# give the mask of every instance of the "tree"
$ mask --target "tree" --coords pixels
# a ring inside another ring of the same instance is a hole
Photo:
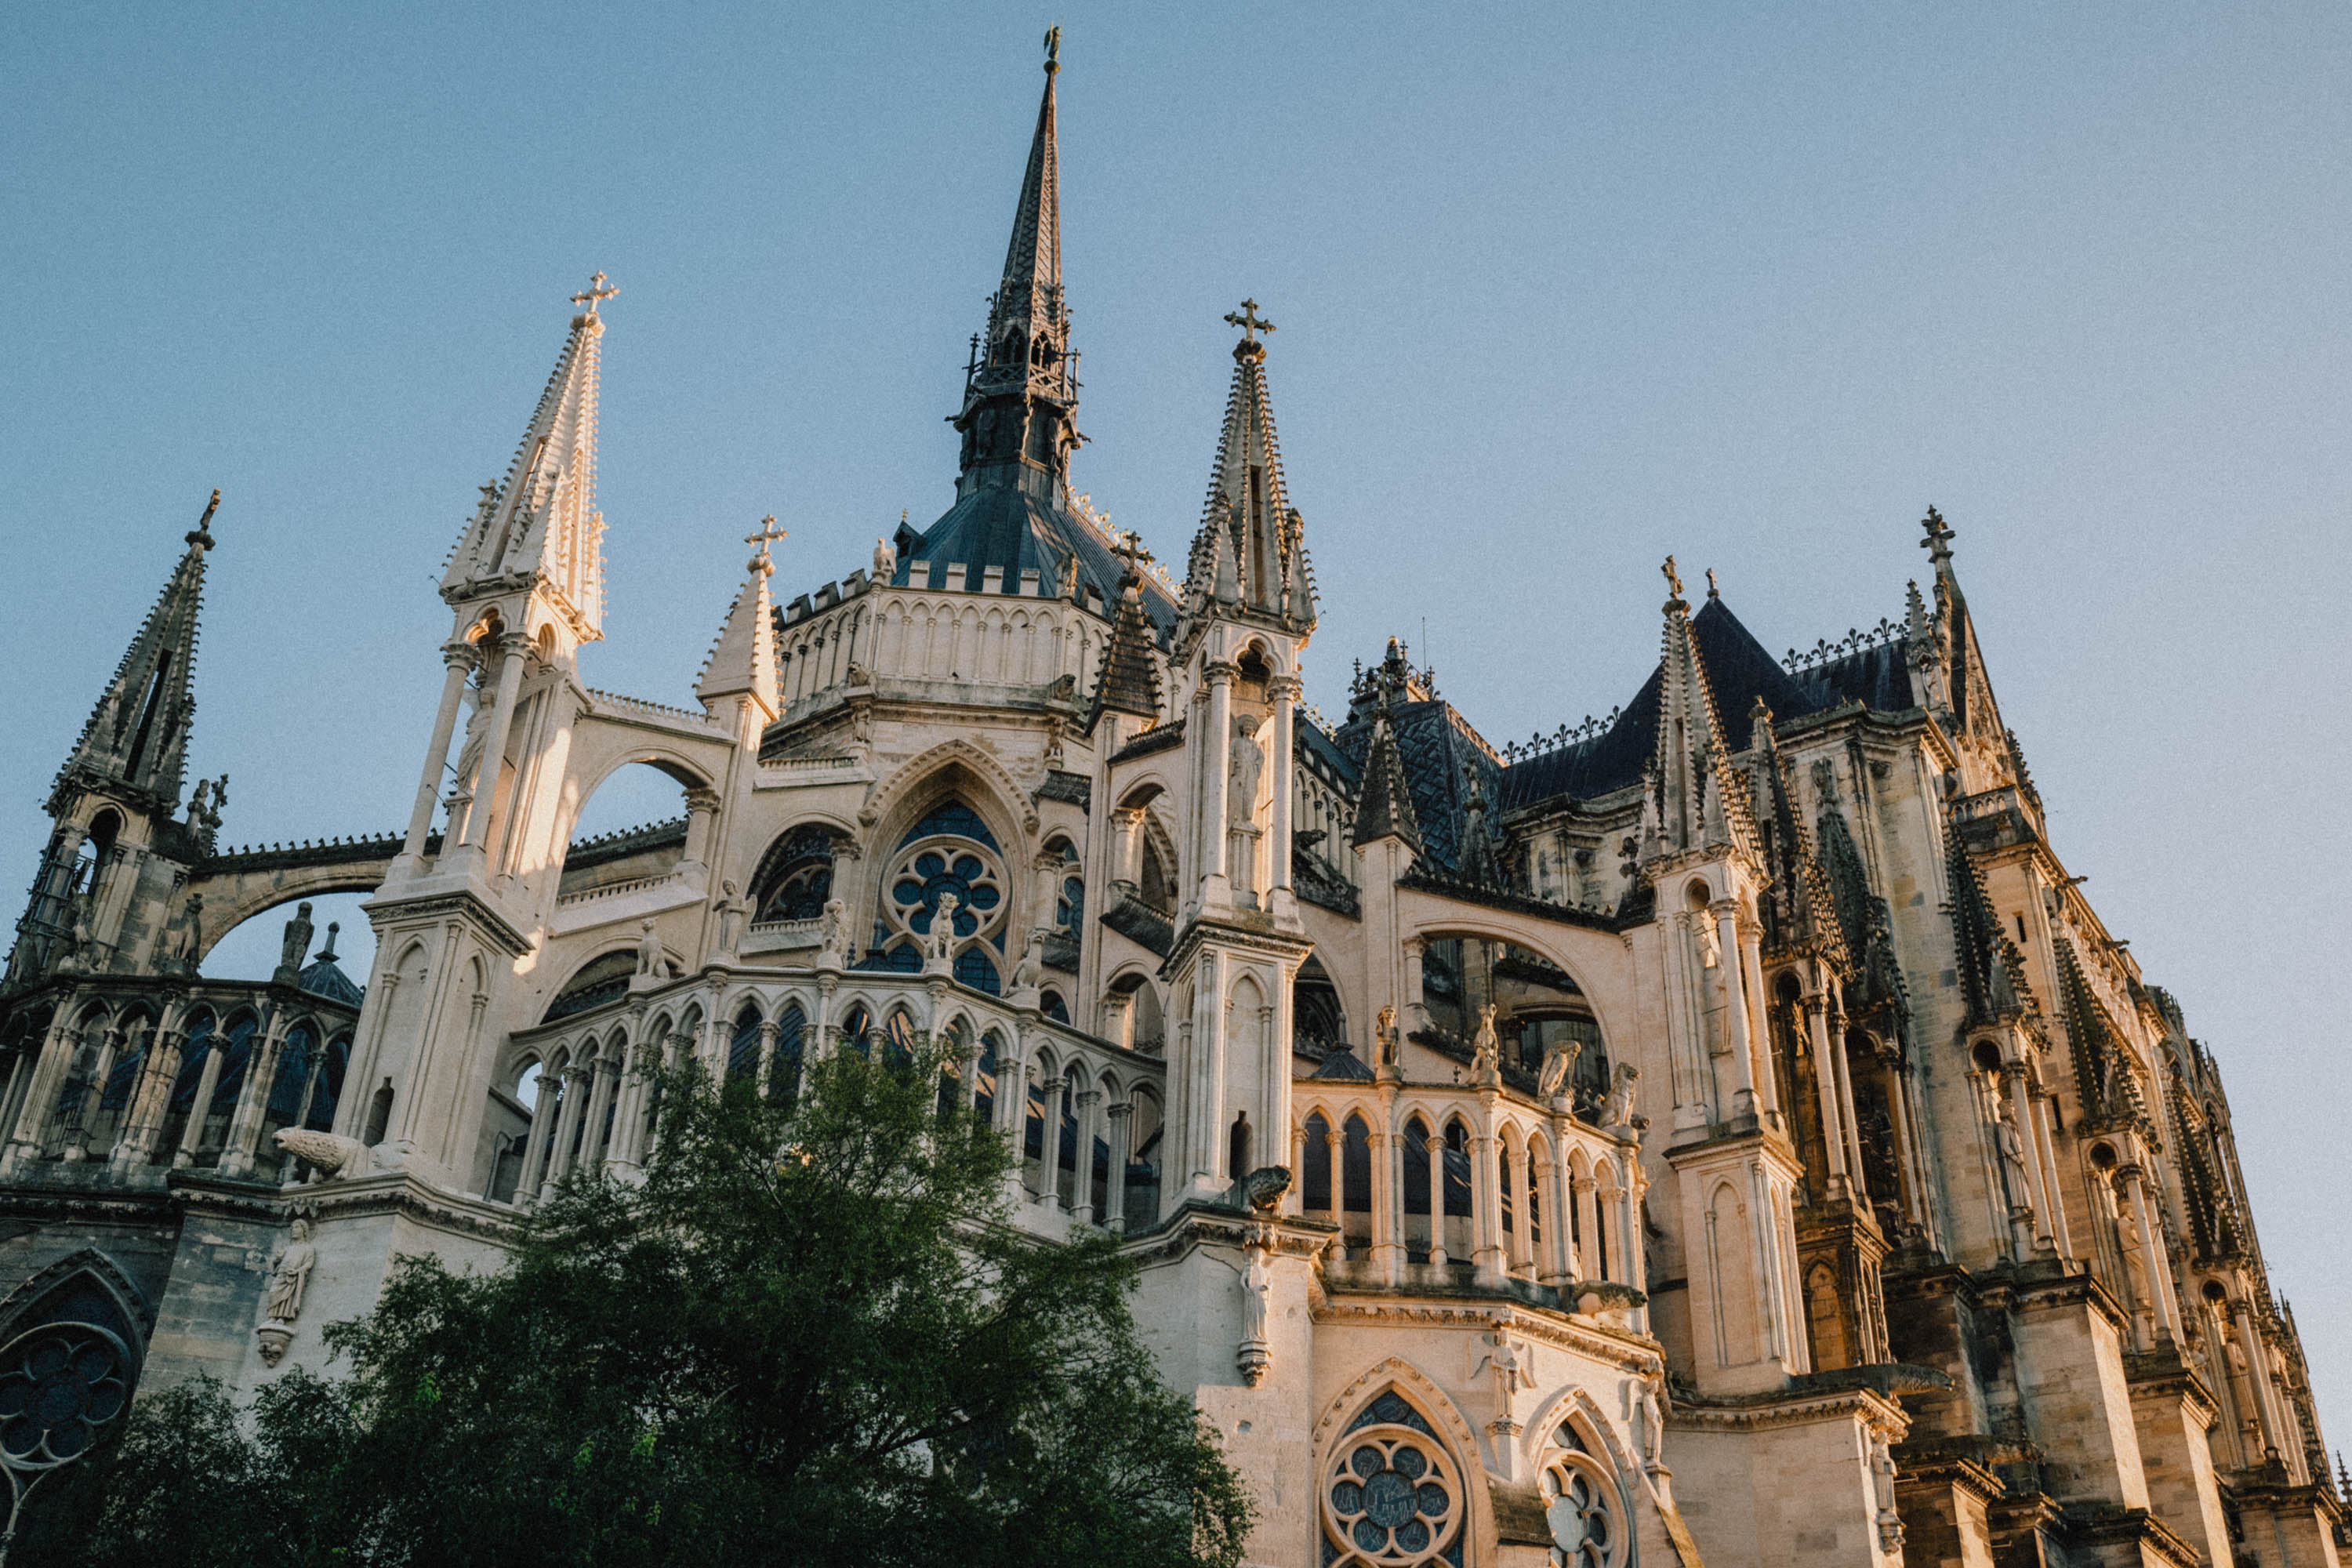
[[[119,1443],[58,1494],[21,1536],[16,1563],[473,1564],[709,1563],[714,1561],[1150,1568],[1235,1564],[1253,1514],[1245,1493],[1187,1400],[1160,1384],[1128,1311],[1134,1270],[1106,1235],[1046,1245],[1014,1229],[1005,1204],[1012,1155],[1003,1137],[937,1091],[939,1060],[874,1062],[846,1051],[814,1065],[797,1105],[762,1099],[746,1080],[718,1086],[690,1065],[661,1079],[661,1135],[642,1184],[572,1181],[528,1221],[509,1268],[489,1277],[454,1275],[434,1259],[404,1259],[371,1315],[328,1331],[351,1372],[332,1381],[292,1373],[264,1389],[241,1431],[217,1388],[188,1387],[142,1402]],[[205,1437],[184,1458],[167,1458],[176,1433]],[[181,1521],[198,1519],[217,1542],[190,1542]]]

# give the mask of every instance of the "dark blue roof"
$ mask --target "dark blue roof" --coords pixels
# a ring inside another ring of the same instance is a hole
[[[908,586],[918,556],[928,565],[929,576],[918,586],[980,591],[987,567],[1002,567],[1005,590],[1019,592],[1024,571],[1036,571],[1042,592],[1053,595],[1067,558],[1076,556],[1078,585],[1097,591],[1107,612],[1117,604],[1122,565],[1098,531],[1086,521],[1012,484],[978,487],[961,498],[925,531],[902,527],[896,542],[900,559],[893,583]],[[1163,586],[1147,575],[1141,591],[1144,607],[1164,638],[1173,627],[1177,605]],[[961,563],[967,569],[964,582],[947,583],[946,568]]]

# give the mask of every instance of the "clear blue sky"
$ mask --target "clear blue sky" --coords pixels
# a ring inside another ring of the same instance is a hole
[[[0,13],[0,558],[11,593],[0,627],[0,887],[29,882],[47,784],[211,487],[221,486],[194,764],[236,777],[226,836],[237,842],[400,826],[439,683],[437,568],[476,492],[510,457],[587,273],[610,271],[602,457],[611,639],[583,658],[595,685],[680,700],[741,574],[743,533],[768,510],[790,529],[777,586],[793,593],[860,565],[876,533],[947,505],[962,349],[1000,264],[1049,21],[1065,22],[1062,165],[1067,276],[1087,384],[1079,487],[1179,563],[1203,495],[1227,368],[1223,313],[1248,293],[1279,323],[1269,360],[1287,468],[1324,590],[1308,697],[1336,707],[1349,662],[1423,625],[1445,691],[1497,741],[1622,702],[1654,660],[1659,558],[1718,568],[1730,604],[1776,648],[1898,615],[1925,504],[1947,513],[2007,718],[2023,738],[2069,868],[2226,1064],[2255,1204],[2282,1290],[2296,1304],[2335,1436],[2352,1439],[2352,1188],[2342,1155],[2347,772],[2344,523],[2352,502],[2352,369],[2341,324],[2352,288],[2352,13],[2340,5],[1489,6],[1444,16],[1388,5],[607,7],[523,4],[401,7],[16,5]]]

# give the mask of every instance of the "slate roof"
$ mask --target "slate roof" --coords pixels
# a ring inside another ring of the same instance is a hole
[[[901,526],[896,542],[899,559],[893,584],[970,591],[981,590],[986,567],[1002,566],[1007,590],[1018,591],[1024,571],[1036,571],[1043,592],[1052,595],[1062,575],[1064,562],[1076,557],[1078,586],[1095,590],[1107,615],[1117,605],[1123,567],[1108,543],[1091,523],[1013,485],[988,484],[963,495],[925,531]],[[1178,606],[1158,580],[1146,576],[1142,591],[1143,607],[1164,642],[1174,624]],[[948,583],[946,567],[959,562],[967,567],[964,582]],[[912,577],[919,556],[929,574],[919,583]]]

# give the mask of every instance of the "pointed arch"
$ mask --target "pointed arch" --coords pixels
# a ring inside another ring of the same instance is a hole
[[[876,784],[857,813],[859,822],[870,831],[882,826],[898,827],[900,816],[912,819],[923,796],[934,787],[942,795],[957,787],[967,773],[973,782],[973,793],[985,796],[1008,824],[1017,824],[1023,837],[1035,835],[1040,821],[1027,794],[996,758],[969,741],[955,737],[924,752],[899,766],[887,780]],[[879,846],[887,837],[884,834],[874,841]]]
[[[1336,1550],[1319,1552],[1317,1560],[1330,1563],[1433,1563],[1451,1560],[1446,1550],[1454,1543],[1493,1540],[1494,1521],[1480,1445],[1467,1420],[1444,1390],[1408,1360],[1391,1356],[1358,1375],[1328,1404],[1315,1428],[1318,1534]],[[1382,1529],[1378,1542],[1352,1539],[1351,1521],[1363,1516],[1360,1501],[1343,1495],[1351,1476],[1360,1484],[1387,1470],[1409,1472],[1393,1450],[1421,1441],[1443,1461],[1406,1478],[1458,1494],[1417,1514],[1430,1529],[1424,1544],[1414,1545]],[[1475,1551],[1465,1550],[1460,1560],[1474,1561]],[[1379,1557],[1358,1554],[1379,1549]],[[1413,1555],[1394,1555],[1401,1547]]]
[[[86,1322],[111,1330],[131,1348],[135,1357],[142,1357],[154,1323],[155,1309],[137,1285],[111,1257],[96,1247],[84,1247],[40,1269],[0,1300],[0,1344],[46,1321]]]

